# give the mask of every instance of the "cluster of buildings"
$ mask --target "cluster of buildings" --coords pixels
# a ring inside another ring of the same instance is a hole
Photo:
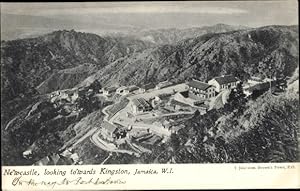
[[[131,100],[132,104],[131,105],[131,109],[134,115],[135,114],[139,114],[144,112],[148,112],[152,110],[153,108],[151,104],[146,99],[142,98],[137,98],[139,99],[135,99]]]
[[[209,108],[203,103],[206,101],[214,97],[219,93],[225,90],[230,90],[235,88],[239,82],[237,78],[231,75],[226,75],[217,77],[210,80],[206,83],[194,79],[186,83],[188,89],[184,91],[178,91],[174,89],[174,100],[196,107],[200,107],[205,110]],[[150,111],[155,107],[155,103],[160,101],[160,95],[156,95],[153,99],[148,100],[141,98],[131,100],[131,110],[134,115],[139,114]],[[157,85],[154,89],[158,89],[173,86],[170,82],[165,81]]]
[[[50,98],[50,102],[53,103],[57,102],[58,101],[65,100],[69,102],[73,103],[78,99],[79,95],[78,91],[71,90],[67,90],[61,91],[63,90],[57,90],[59,91],[55,91],[51,93]]]
[[[198,80],[192,80],[187,83],[188,87],[188,91],[180,92],[176,93],[174,97],[175,100],[189,105],[199,107],[204,110],[206,111],[208,108],[205,102],[210,99],[214,97],[221,92],[226,90],[230,90],[236,88],[236,87],[239,82],[239,80],[235,77],[231,75],[224,75],[222,76],[213,78],[206,83]]]
[[[126,94],[137,92],[135,91],[139,90],[139,86],[138,88],[136,85],[133,85],[126,87],[127,86],[123,86],[117,89],[116,88],[116,93],[120,94],[121,95],[128,95]]]
[[[208,99],[216,96],[216,94],[222,92],[220,91],[228,90],[236,88],[236,87],[239,82],[239,80],[235,77],[231,75],[226,75],[218,77],[217,77],[210,80],[206,83],[197,80],[193,80],[188,83],[189,89],[188,94],[189,92],[189,97],[193,99]]]
[[[199,106],[204,104],[205,100],[208,100],[216,96],[219,92],[235,88],[239,82],[237,78],[231,75],[223,75],[225,76],[216,77],[212,79],[207,82],[203,82],[194,79],[190,81],[185,83],[187,87],[187,91],[174,91],[175,96],[174,97],[175,100],[189,105],[195,106]],[[150,90],[157,90],[168,87],[175,86],[172,82],[168,81],[164,81],[155,85],[151,83],[143,85],[139,87],[135,85],[128,86],[114,87],[107,87],[100,89],[98,93],[106,96],[110,96],[114,94],[125,95],[137,93],[143,93]],[[133,114],[139,114],[145,112],[151,111],[156,103],[159,103],[160,99],[160,95],[156,95],[153,100],[148,100],[141,98],[131,100],[131,109]],[[59,103],[63,101],[73,103],[77,100],[80,95],[81,91],[79,88],[78,90],[74,90],[56,91],[51,94],[51,103]],[[89,93],[89,91],[86,92]]]
[[[164,82],[160,82],[156,85],[152,83],[150,83],[142,85],[139,87],[135,85],[127,86],[129,87],[124,86],[118,87],[106,87],[99,91],[99,92],[105,94],[103,95],[109,96],[115,93],[119,94],[120,95],[126,95],[132,93],[143,93],[152,89],[152,90],[156,90],[172,86],[174,85],[172,82],[168,81],[162,81]]]
[[[146,84],[139,87],[135,85],[133,85],[126,87],[127,86],[115,87],[106,87],[101,90],[100,89],[100,93],[103,93],[103,95],[109,96],[115,93],[119,94],[120,95],[126,95],[132,93],[143,93],[151,89],[154,89],[155,87],[155,85],[151,84]]]
[[[182,108],[190,110],[196,109],[200,111],[207,111],[209,107],[209,102],[221,92],[235,89],[240,82],[239,79],[231,75],[224,75],[222,76],[216,77],[206,82],[204,82],[194,79],[182,84],[184,88],[178,88],[178,86],[168,81],[162,82],[156,85],[148,84],[138,87],[134,85],[126,87],[124,86],[117,88],[108,88],[104,89],[103,94],[107,95],[115,93],[120,95],[124,95],[138,93],[142,93],[149,91],[150,95],[144,97],[140,96],[129,97],[129,106],[132,116],[146,113],[155,110],[157,105],[165,110],[169,106],[171,112],[182,111]],[[117,127],[105,121],[102,125],[102,136],[107,138],[109,141],[114,142],[127,136],[126,135],[126,131],[122,131]],[[258,78],[252,77],[243,85],[244,93],[248,93],[258,87],[264,87],[271,83],[270,79],[265,79],[263,80]],[[170,119],[162,122],[162,124],[157,124],[157,128],[162,125],[163,129],[171,133],[177,133],[179,129],[183,128],[184,126],[177,125],[176,121]],[[151,90],[159,90],[170,86],[171,88],[164,90],[151,92]]]
[[[61,114],[64,115],[68,115],[71,113],[75,113],[82,110],[83,109],[79,108],[77,104],[75,104],[77,99],[79,98],[79,94],[78,90],[59,90],[52,93],[51,92],[50,98],[50,102],[53,104],[54,108],[62,107]]]

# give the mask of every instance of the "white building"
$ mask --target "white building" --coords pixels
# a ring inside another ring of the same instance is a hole
[[[125,95],[129,93],[129,91],[128,91],[126,86],[122,86],[120,87],[116,90],[116,94],[117,93],[121,95]]]
[[[138,90],[139,90],[139,86],[138,88],[136,85],[132,85],[130,86],[126,89],[129,93],[133,93]]]
[[[78,99],[79,96],[77,92],[74,92],[71,97],[71,101],[74,102]]]
[[[139,89],[140,92],[143,93],[151,89],[154,89],[155,87],[155,85],[150,83],[142,85],[141,86]]]
[[[202,99],[206,99],[210,98],[215,97],[215,87],[212,85],[205,83],[202,82],[197,80],[193,80],[188,83],[189,89],[189,97],[196,100]]]
[[[253,85],[259,84],[264,82],[264,80],[258,77],[251,77],[251,78],[247,80],[247,82],[250,86]]]
[[[143,98],[139,98],[137,99],[133,99],[131,102],[131,109],[133,114],[137,114],[150,111],[152,110],[152,107],[150,103]]]
[[[70,157],[74,164],[78,163],[79,161],[79,157],[77,153],[73,153]]]
[[[155,88],[155,89],[159,89],[168,87],[172,85],[173,83],[169,81],[164,81],[159,83],[158,83]]]
[[[115,93],[115,92],[117,88],[115,87],[107,87],[109,88],[104,88],[103,91],[103,95],[106,95],[107,96],[112,94]]]
[[[214,86],[216,91],[216,92],[220,92],[224,90],[235,89],[239,81],[237,78],[231,75],[224,75],[226,76],[222,76],[214,78],[208,81],[208,84]]]
[[[27,150],[23,152],[23,157],[27,159],[31,158],[32,156],[32,150]]]

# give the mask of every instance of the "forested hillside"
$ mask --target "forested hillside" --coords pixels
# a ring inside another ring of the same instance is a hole
[[[143,160],[148,161],[155,160],[161,163],[171,162],[174,163],[221,163],[228,162],[232,163],[271,162],[294,162],[299,161],[299,137],[300,133],[299,122],[299,95],[295,92],[289,92],[276,96],[267,92],[256,100],[246,100],[243,94],[238,92],[234,92],[229,102],[224,108],[217,110],[212,110],[204,115],[195,114],[193,118],[187,121],[184,128],[180,130],[178,134],[173,134],[170,141],[158,149],[156,155],[145,156]]]
[[[116,39],[112,38],[103,38],[94,34],[77,32],[73,31],[57,31],[37,38],[16,40],[3,42],[1,44],[1,72],[2,80],[1,89],[3,97],[1,98],[4,100],[10,100],[23,94],[28,94],[30,90],[34,91],[35,88],[52,75],[57,72],[64,73],[60,70],[72,68],[79,66],[86,63],[93,64],[97,67],[92,72],[99,70],[108,64],[118,59],[134,52],[141,51],[150,46],[150,44],[142,41],[124,39],[120,38]]]
[[[111,87],[119,85],[133,85],[156,84],[162,81],[183,82],[194,78],[204,82],[220,75],[230,74],[245,82],[249,77],[276,78],[270,91],[263,90],[246,97],[240,84],[229,96],[228,103],[201,115],[196,111],[193,116],[194,110],[188,114],[189,118],[182,117],[181,122],[182,128],[163,143],[150,146],[151,153],[147,152],[138,157],[131,155],[118,154],[111,156],[111,163],[194,163],[251,162],[280,162],[299,161],[299,87],[299,37],[298,26],[268,26],[257,28],[240,28],[218,25],[211,28],[187,31],[181,30],[180,38],[172,37],[176,32],[169,35],[170,39],[162,39],[170,29],[165,31],[153,41],[141,38],[137,41],[137,36],[103,37],[94,34],[71,31],[57,31],[35,38],[1,42],[1,133],[4,145],[1,151],[4,165],[31,164],[51,153],[56,153],[62,148],[73,144],[84,135],[89,136],[93,133],[93,129],[99,129],[104,116],[103,108],[119,101],[121,95],[106,96],[99,93],[100,87]],[[108,152],[97,155],[97,148],[91,146],[92,142],[86,139],[82,147],[78,144],[75,148],[87,165],[96,161],[98,155],[103,161]],[[71,89],[75,88],[79,97],[74,101],[69,97],[65,99],[61,97],[54,102],[49,94],[57,90]],[[27,160],[21,154],[29,148],[35,156]],[[162,32],[152,30],[151,35]]]
[[[261,28],[214,34],[208,34],[182,41],[175,45],[165,45],[154,48],[147,49],[140,53],[135,53],[128,57],[117,60],[87,79],[86,81],[92,81],[92,79],[97,79],[104,84],[111,85],[115,83],[126,84],[140,84],[152,82],[156,83],[164,80],[181,81],[194,78],[205,81],[222,74],[231,74],[243,79],[249,78],[249,76],[273,77],[281,75],[291,76],[298,65],[299,55],[298,30],[296,26],[270,26]]]

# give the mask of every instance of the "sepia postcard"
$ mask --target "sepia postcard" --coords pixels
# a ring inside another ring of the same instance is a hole
[[[3,190],[127,190],[170,189],[243,189],[266,188],[300,188],[300,157],[299,90],[299,50],[298,1],[294,0],[262,1],[136,1],[112,2],[0,3],[1,7],[1,177]]]

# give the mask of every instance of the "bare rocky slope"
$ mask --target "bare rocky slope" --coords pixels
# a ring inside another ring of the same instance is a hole
[[[1,135],[4,143],[1,152],[4,157],[2,163],[6,165],[29,165],[52,152],[57,152],[61,147],[75,136],[83,134],[91,128],[99,125],[103,116],[101,110],[110,103],[97,99],[91,99],[85,96],[81,97],[75,105],[64,104],[56,108],[43,94],[62,89],[89,85],[92,81],[99,80],[103,86],[154,83],[166,80],[177,82],[195,78],[205,81],[215,76],[223,74],[232,74],[242,79],[251,75],[264,76],[292,76],[292,82],[298,81],[297,69],[299,60],[299,39],[297,26],[269,26],[254,29],[246,29],[221,33],[211,33],[183,40],[173,45],[162,45],[158,46],[128,37],[107,37],[103,38],[93,34],[83,33],[72,31],[58,31],[36,38],[1,42]],[[138,162],[169,162],[172,158],[176,161],[181,163],[194,161],[201,162],[249,162],[249,160],[270,162],[262,159],[271,159],[276,155],[275,161],[295,161],[297,157],[297,138],[295,131],[299,134],[299,127],[294,125],[298,119],[297,111],[299,102],[296,94],[290,95],[284,93],[277,97],[265,95],[244,105],[244,97],[241,103],[236,99],[226,107],[234,106],[233,108],[211,112],[205,116],[196,116],[191,120],[187,121],[185,130],[161,147],[150,156],[146,155],[141,157]],[[25,160],[22,156],[22,152],[31,147],[36,155],[30,160]],[[86,141],[81,149],[81,155],[92,156],[91,152],[88,148],[90,143]],[[277,147],[287,146],[280,150],[274,147],[267,148],[266,154],[262,155],[265,146],[279,141],[283,141]],[[275,137],[282,134],[282,130],[288,139],[273,139],[269,141],[269,132],[274,133]],[[77,106],[83,109],[74,114],[70,113],[69,108]],[[251,127],[243,125],[246,120],[254,122]],[[192,148],[184,146],[188,142],[194,141]],[[245,145],[249,145],[250,152],[244,154]],[[212,131],[216,136],[205,138]],[[158,158],[158,151],[166,154]],[[267,115],[273,116],[276,121],[272,121]],[[90,163],[94,163],[93,158],[89,158]],[[280,118],[286,118],[286,121],[279,121]],[[179,152],[169,153],[172,149]],[[256,147],[262,148],[255,152]],[[224,151],[234,154],[227,155]],[[216,119],[221,123],[215,124]],[[204,138],[208,140],[203,144]],[[277,128],[272,130],[272,125]],[[260,141],[256,144],[258,137]]]
[[[226,74],[232,74],[242,79],[253,75],[267,77],[280,75],[291,76],[296,68],[299,60],[298,29],[296,26],[269,26],[261,28],[214,34],[208,34],[182,41],[175,45],[164,45],[157,47],[148,49],[117,60],[91,76],[81,84],[83,85],[87,82],[99,79],[104,85],[112,85],[117,83],[124,84],[140,84],[152,82],[155,83],[166,80],[180,81],[195,78],[205,81],[215,76]]]
[[[92,70],[96,71],[117,59],[137,51],[141,51],[150,46],[150,44],[137,40],[118,38],[103,38],[97,35],[72,31],[57,31],[37,38],[25,39],[1,42],[1,74],[2,80],[1,89],[4,100],[9,100],[19,96],[21,94],[26,94],[30,89],[34,90],[38,86],[45,80],[61,70],[77,67],[85,63],[94,64],[97,69]],[[48,92],[47,87],[39,88],[44,90],[41,93]],[[58,89],[60,88],[52,86],[49,90]],[[62,86],[65,87],[70,87],[74,84]],[[58,73],[62,74],[65,71],[61,71]],[[80,74],[83,72],[78,70]]]

